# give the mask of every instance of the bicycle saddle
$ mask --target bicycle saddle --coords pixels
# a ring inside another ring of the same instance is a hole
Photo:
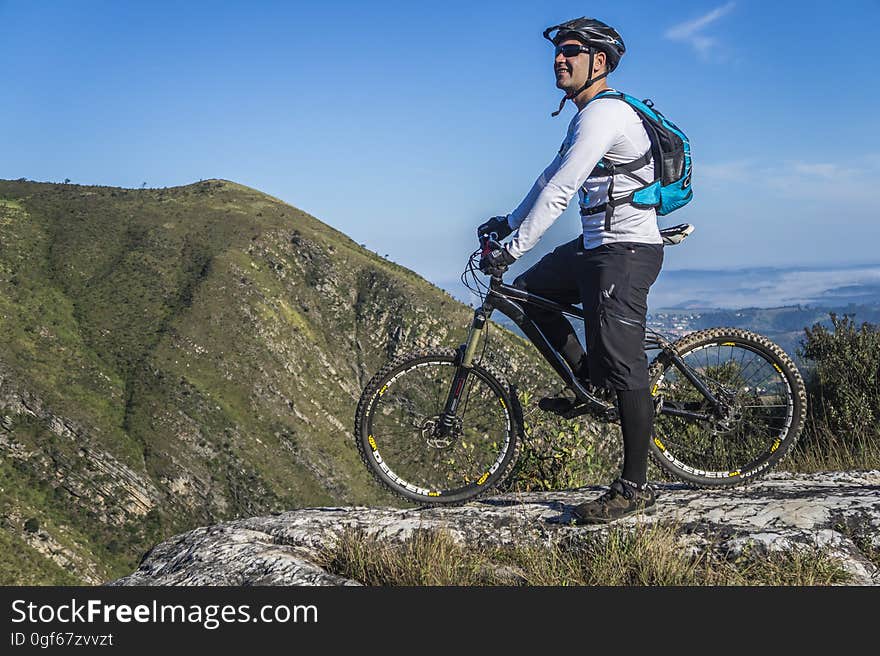
[[[683,241],[687,236],[693,232],[694,226],[690,224],[681,224],[669,227],[660,230],[660,234],[663,240],[664,245],[674,245]]]

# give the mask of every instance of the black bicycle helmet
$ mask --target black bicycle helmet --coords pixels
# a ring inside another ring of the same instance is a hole
[[[582,42],[591,49],[589,67],[592,72],[594,50],[600,50],[606,54],[606,72],[596,77],[590,77],[584,85],[577,91],[563,98],[557,111],[552,113],[553,116],[559,115],[566,100],[574,98],[595,82],[603,78],[616,69],[625,51],[625,45],[621,36],[615,29],[596,19],[585,17],[581,17],[544,29],[543,36],[555,45],[567,39],[574,38]]]
[[[556,45],[567,38],[576,38],[588,46],[601,50],[605,53],[609,72],[615,70],[625,52],[625,45],[620,35],[615,29],[600,21],[592,18],[582,17],[547,28],[542,35]],[[555,29],[556,35],[550,35]]]

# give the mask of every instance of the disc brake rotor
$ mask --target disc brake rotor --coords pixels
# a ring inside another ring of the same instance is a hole
[[[719,413],[711,422],[713,432],[718,433],[725,433],[730,432],[737,428],[743,420],[744,414],[741,401],[736,398],[736,392],[734,391],[722,388],[716,392],[716,395],[722,403],[722,407]]]
[[[422,424],[420,430],[423,438],[429,447],[437,449],[445,449],[450,447],[457,438],[461,435],[462,429],[462,423],[459,417],[452,418],[452,424],[446,435],[439,435],[440,421],[440,416],[438,415],[426,419]]]

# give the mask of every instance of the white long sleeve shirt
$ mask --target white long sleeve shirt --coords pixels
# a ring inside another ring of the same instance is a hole
[[[610,176],[587,178],[603,157],[615,164],[630,162],[644,155],[650,147],[650,140],[637,113],[624,101],[613,98],[599,98],[590,102],[572,118],[564,141],[557,155],[537,180],[523,201],[508,217],[508,223],[515,231],[506,249],[517,258],[535,246],[543,234],[562,213],[576,194],[580,194],[580,205],[584,208],[594,207],[607,201]],[[654,208],[638,209],[626,203],[614,208],[610,231],[605,231],[605,212],[582,216],[584,247],[590,249],[611,242],[630,242],[662,244]],[[614,198],[623,196],[644,185],[619,173],[614,179]],[[653,162],[633,172],[636,176],[649,182],[654,178]]]

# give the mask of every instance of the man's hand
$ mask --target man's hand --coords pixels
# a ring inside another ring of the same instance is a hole
[[[480,270],[487,275],[500,277],[516,259],[508,251],[504,246],[495,241],[490,241],[487,248],[483,253],[479,265]]]
[[[513,230],[509,225],[506,216],[497,216],[491,218],[477,228],[477,236],[488,235],[492,233],[496,234],[495,240],[502,240],[511,234]]]

